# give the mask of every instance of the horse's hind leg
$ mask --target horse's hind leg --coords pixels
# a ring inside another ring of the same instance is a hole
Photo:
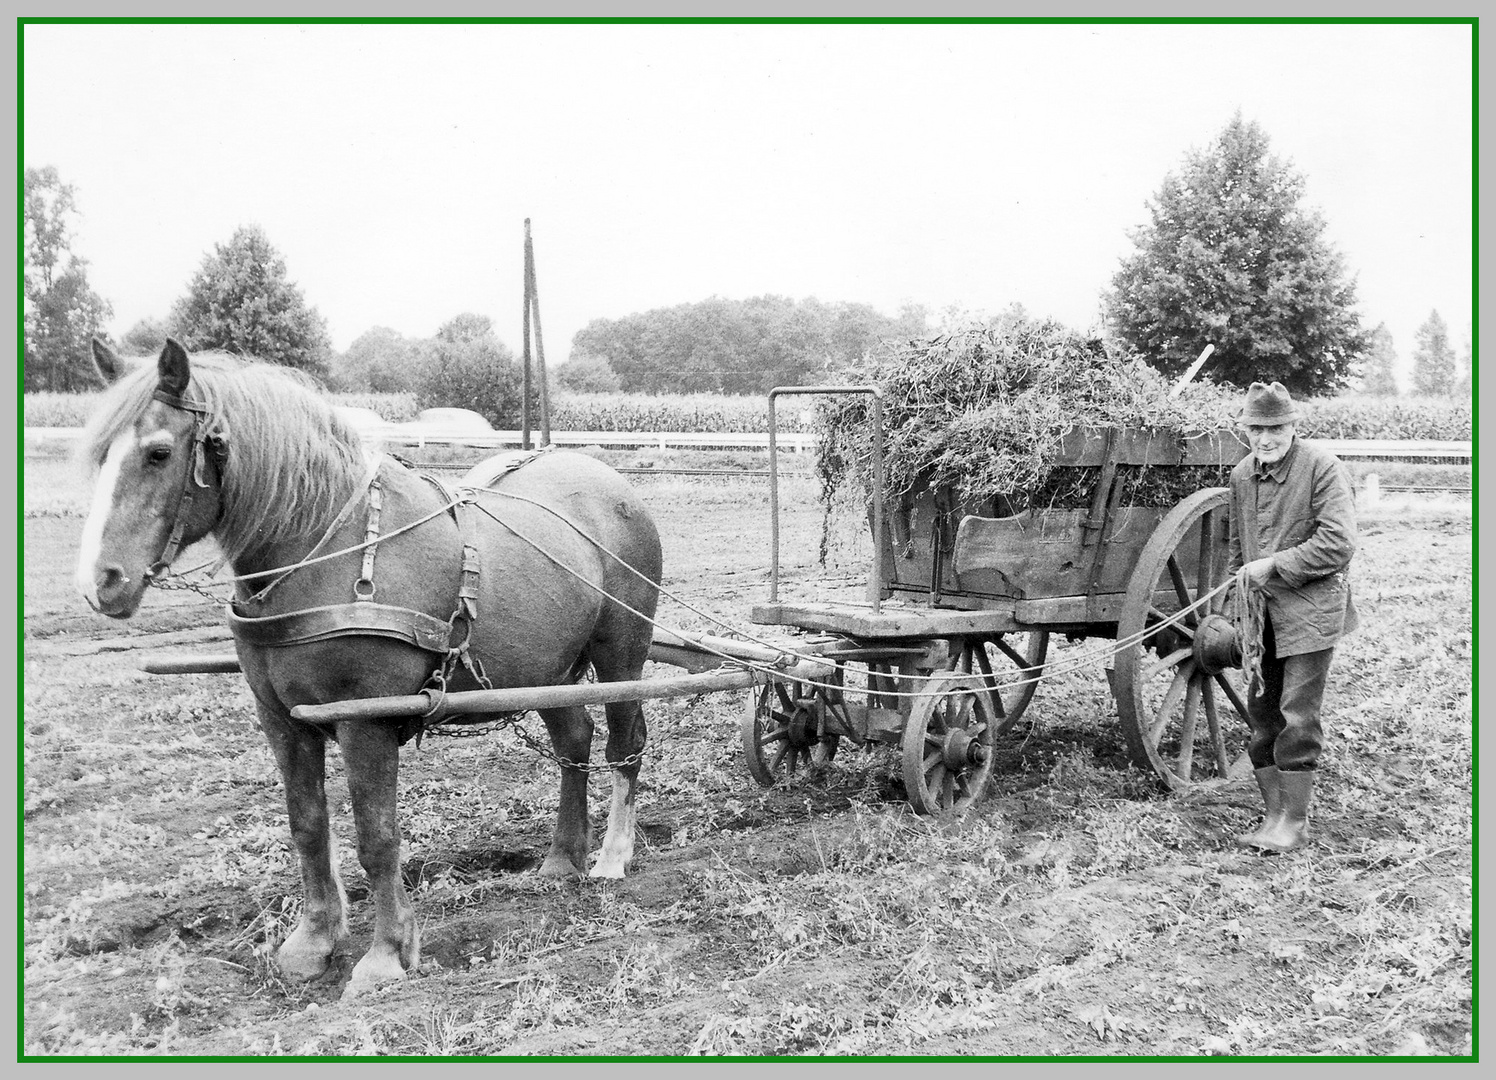
[[[544,877],[567,878],[581,876],[585,868],[590,842],[590,828],[587,806],[587,764],[590,756],[593,724],[585,708],[580,705],[540,710],[557,756],[561,762],[560,795],[557,821],[550,851],[539,872]],[[567,763],[574,763],[581,768],[569,767]]]
[[[325,793],[325,739],[321,732],[301,726],[281,712],[259,704],[259,720],[283,777],[292,839],[298,851],[302,875],[304,898],[301,919],[276,952],[276,962],[285,975],[308,980],[324,973],[337,944],[347,936],[346,898],[338,870]]]
[[[338,724],[337,736],[344,758],[357,833],[359,860],[367,875],[375,905],[374,939],[367,953],[356,963],[347,992],[355,993],[364,986],[402,978],[406,970],[419,965],[419,936],[414,914],[400,875],[400,835],[396,815],[398,760],[398,730],[390,724],[354,721]]]
[[[622,878],[633,857],[636,826],[636,792],[641,763],[638,757],[646,742],[646,724],[641,705],[636,701],[607,704],[606,708],[609,729],[606,756],[610,764],[630,759],[627,764],[615,765],[611,770],[612,790],[607,831],[596,863],[589,876],[603,878]]]

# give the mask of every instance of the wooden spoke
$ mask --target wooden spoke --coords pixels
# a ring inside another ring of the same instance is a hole
[[[1208,592],[1213,586],[1213,574],[1215,549],[1213,533],[1214,511],[1207,511],[1200,520],[1199,544],[1197,558],[1197,573],[1195,594],[1197,598]]]
[[[1201,694],[1200,687],[1202,679],[1190,679],[1187,693],[1179,739],[1179,754],[1175,770],[1179,777],[1187,782],[1191,780],[1197,719]]]
[[[1189,624],[1182,622],[1175,622],[1168,628],[1193,641],[1193,630]],[[1165,621],[1172,617],[1173,613],[1166,613],[1155,607],[1150,606],[1148,610],[1153,615],[1161,622]]]
[[[1192,603],[1194,598],[1190,592],[1182,571],[1175,556],[1170,555],[1166,564],[1181,609],[1187,608]],[[1198,621],[1194,612],[1184,615],[1183,624],[1188,627],[1193,628]]]
[[[1244,720],[1247,715],[1247,708],[1234,687],[1230,683],[1224,672],[1214,675],[1215,680],[1221,687],[1231,704]]]
[[[1165,670],[1173,667],[1193,654],[1193,649],[1189,647],[1183,647],[1168,654],[1159,661],[1142,672],[1142,679],[1145,683],[1150,681],[1159,674]]]
[[[1211,680],[1207,679],[1202,681],[1202,693],[1213,753],[1219,776],[1224,777],[1229,773],[1229,762]]]
[[[1187,690],[1194,670],[1194,665],[1192,661],[1181,664],[1171,684],[1158,708],[1156,717],[1148,732],[1151,745],[1156,747],[1160,742],[1163,731],[1167,725],[1171,714]]]

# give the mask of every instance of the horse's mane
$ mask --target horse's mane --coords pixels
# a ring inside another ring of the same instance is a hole
[[[357,431],[330,407],[311,379],[294,370],[276,365],[241,361],[227,354],[210,352],[191,355],[191,391],[206,406],[208,428],[219,424],[227,431],[228,457],[223,473],[223,515],[213,533],[231,562],[247,551],[297,537],[320,534],[368,471],[362,443]],[[145,364],[110,387],[85,430],[80,452],[96,468],[116,437],[130,428],[149,405],[158,380],[155,364]]]

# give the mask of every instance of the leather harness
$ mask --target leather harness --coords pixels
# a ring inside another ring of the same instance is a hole
[[[457,524],[462,544],[461,577],[454,611],[445,621],[415,609],[376,602],[375,569],[383,504],[383,486],[379,478],[383,460],[372,471],[366,487],[366,526],[360,574],[353,584],[353,601],[267,616],[241,615],[241,604],[258,602],[302,564],[288,568],[252,597],[224,605],[231,632],[238,641],[264,647],[279,648],[349,636],[383,636],[447,658],[432,676],[443,685],[458,662],[482,685],[488,684],[480,663],[469,651],[473,625],[477,619],[481,565],[475,534],[476,521],[472,506],[477,489],[450,490],[436,477],[422,473],[419,477],[437,490]],[[193,415],[194,460],[186,475],[173,528],[163,553],[148,573],[153,577],[164,577],[179,550],[196,489],[209,487],[204,475],[205,452],[211,452],[221,473],[228,454],[223,435],[205,430],[209,409],[194,397],[174,395],[158,386],[152,398]],[[362,492],[357,490],[314,549],[330,539],[356,505]],[[534,460],[544,449],[511,459],[491,480],[490,484]]]

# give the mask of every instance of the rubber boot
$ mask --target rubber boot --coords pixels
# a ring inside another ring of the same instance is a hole
[[[1276,764],[1255,769],[1255,775],[1265,808],[1264,815],[1261,822],[1256,829],[1233,837],[1236,844],[1251,847],[1256,846],[1258,837],[1272,828],[1281,812],[1280,784],[1279,780],[1280,774]]]
[[[1286,852],[1301,846],[1309,838],[1308,813],[1315,781],[1315,770],[1279,772],[1280,814],[1278,820],[1261,830],[1254,841],[1254,846],[1267,851]]]

